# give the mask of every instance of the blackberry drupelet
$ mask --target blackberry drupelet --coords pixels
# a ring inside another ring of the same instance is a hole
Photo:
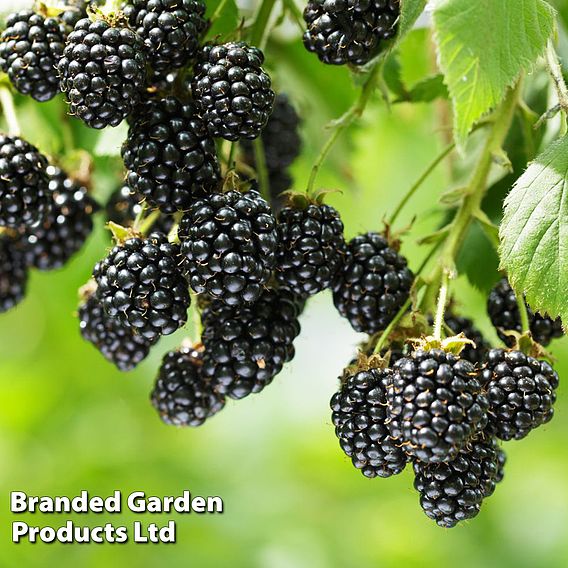
[[[382,41],[394,37],[400,12],[400,0],[373,0],[369,1],[353,0],[309,0],[304,12],[304,19],[307,25],[307,29],[303,37],[305,47],[311,52],[316,53],[321,61],[327,64],[341,65],[349,63],[362,66],[378,54],[382,47]]]
[[[206,6],[201,0],[130,0],[123,10],[131,28],[143,39],[149,63],[156,72],[167,72],[185,66],[196,54],[199,47],[200,37],[207,27],[207,23],[204,17]]]
[[[174,332],[186,322],[190,299],[187,284],[181,273],[179,266],[181,260],[178,246],[168,242],[164,233],[153,233],[147,238],[133,237],[114,247],[107,256],[94,267],[93,275],[98,286],[97,295],[108,315],[118,319],[122,325],[132,328],[145,338],[151,341]]]
[[[281,370],[284,364],[292,359],[294,355],[293,342],[300,330],[298,319],[303,304],[287,290],[267,289],[254,304],[246,306],[230,307],[217,300],[212,302],[204,311],[202,317],[204,328],[202,339],[205,349],[203,369],[203,375],[211,379],[217,391],[235,399],[239,399],[263,390]]]
[[[167,352],[162,361],[151,396],[152,403],[163,422],[170,425],[196,427],[201,425],[209,418],[222,410],[225,404],[225,397],[214,390],[211,380],[203,377],[201,372],[202,362],[202,353],[193,349],[183,347],[178,350]]]
[[[49,212],[51,205],[51,199],[49,193],[49,179],[47,173],[48,160],[33,146],[21,138],[8,136],[0,132],[0,226],[18,229],[22,226],[33,227],[45,219]]]
[[[487,356],[482,378],[489,402],[489,431],[502,440],[521,439],[527,436],[530,431],[551,420],[554,412],[553,407],[556,400],[556,392],[559,382],[558,376],[550,364],[526,355],[519,351],[508,351],[501,349],[492,349]]]
[[[88,194],[86,188],[80,186],[67,177],[66,173],[57,167],[49,166],[47,171],[52,202],[52,208],[46,219],[39,226],[22,231],[22,243],[27,264],[41,270],[50,270],[62,267],[77,252],[82,248],[93,229],[92,215],[98,208],[97,204]]]
[[[80,322],[80,332],[83,338],[93,344],[104,357],[122,371],[129,371],[133,369],[148,356],[151,347],[155,342],[145,338],[134,329],[123,325],[119,320],[107,315],[95,294],[90,294],[79,307],[78,314]]]
[[[18,244],[18,240],[7,234],[0,234],[0,313],[6,312],[16,306],[24,297],[26,292],[28,276],[28,272],[24,257],[21,253]]]
[[[473,364],[454,355],[438,349],[425,350],[417,349],[410,357],[399,360],[394,366],[393,383],[387,394],[390,416],[389,429],[392,437],[404,446],[406,452],[411,456],[427,463],[439,463],[453,460],[472,438],[488,424],[488,402]]]
[[[23,10],[9,16],[6,23],[6,28],[0,37],[0,69],[8,74],[11,82],[20,93],[27,95],[40,102],[45,102],[53,98],[59,91],[59,81],[56,69],[59,60],[63,53],[66,37],[66,26],[60,19],[51,17],[47,18],[42,15],[31,10]]]
[[[416,461],[414,465],[415,478],[414,485],[420,496],[420,503],[426,515],[442,527],[452,528],[459,522],[475,517],[479,512],[483,499],[493,494],[497,483],[502,480],[505,455],[493,438],[481,438],[473,441],[464,448],[452,462],[440,464],[426,464]]]
[[[143,53],[143,42],[136,33],[125,27],[115,27],[103,19],[92,21],[87,17],[79,21],[68,37],[66,46],[58,65],[61,90],[66,94],[70,107],[70,113],[84,121],[90,127],[100,129],[109,126],[118,126],[133,110],[140,101],[145,88],[146,74],[146,59]]]
[[[266,165],[269,174],[287,169],[301,153],[302,142],[299,131],[300,119],[295,109],[290,102],[286,94],[280,93],[275,98],[273,111],[261,133]],[[244,153],[244,161],[254,168],[255,164],[254,148],[252,142],[244,139],[241,143]]]
[[[262,67],[264,56],[260,49],[250,46],[243,42],[233,42],[220,45],[205,45],[194,68],[194,79],[192,85],[192,92],[204,120],[211,135],[233,141],[257,138],[266,124],[272,111],[275,96],[271,86],[271,79]]]
[[[105,207],[106,219],[124,227],[132,227],[137,216],[142,210],[142,199],[130,190],[129,186],[122,186],[113,192],[109,198]],[[168,235],[174,224],[174,217],[171,215],[161,214],[152,226],[152,232],[162,232]]]
[[[183,103],[172,96],[159,100],[151,100],[140,106],[132,118],[128,136],[122,150],[125,165],[129,171],[127,181],[132,190],[145,199],[152,207],[156,207],[165,213],[173,213],[177,210],[187,210],[197,196],[202,196],[214,188],[220,179],[220,174],[214,141],[208,134],[203,121],[197,116],[194,103]]]
[[[244,193],[235,190],[220,194],[214,194],[194,202],[180,222],[178,234],[190,284],[195,292],[209,294],[212,298],[219,299],[231,306],[237,306],[256,301],[261,295],[275,265],[277,242],[276,221],[267,202],[254,189]]]
[[[296,293],[308,296],[329,288],[343,265],[346,245],[343,234],[343,224],[337,211],[329,205],[309,204],[305,209],[298,209],[293,206],[284,208],[280,213],[278,219],[278,246],[276,258],[276,278],[280,283],[289,287]]]
[[[521,320],[516,296],[507,279],[503,278],[491,291],[487,303],[487,310],[493,324],[497,330],[498,336],[507,346],[512,347],[515,341],[513,337],[508,336],[503,332],[510,331],[522,332]],[[563,333],[561,318],[554,319],[535,313],[525,303],[528,314],[530,331],[535,341],[544,346],[548,345],[552,339],[562,337]]]
[[[408,269],[406,259],[389,246],[387,239],[378,233],[368,233],[354,238],[348,243],[345,262],[337,277],[333,287],[333,296],[335,305],[341,315],[347,318],[356,331],[372,334],[378,331],[384,330],[408,298],[413,281],[413,273]]]
[[[392,371],[388,369],[369,368],[365,370],[357,370],[344,376],[339,391],[334,394],[331,400],[332,420],[341,447],[347,456],[351,458],[353,465],[367,477],[388,477],[399,473],[405,468],[408,458],[399,445],[391,438],[386,424],[388,420],[386,393],[392,378]]]

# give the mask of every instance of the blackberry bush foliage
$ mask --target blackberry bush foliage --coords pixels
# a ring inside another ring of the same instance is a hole
[[[566,74],[556,44],[561,18],[548,0],[523,0],[522,11],[512,2],[447,1],[427,3],[421,0],[305,0],[302,14],[273,1],[239,8],[234,0],[207,3],[202,0],[49,0],[11,15],[0,1],[0,311],[17,310],[26,297],[29,272],[59,268],[83,272],[53,285],[94,277],[83,287],[77,314],[79,334],[118,369],[157,377],[150,398],[163,423],[198,427],[224,408],[226,401],[262,392],[293,358],[303,316],[317,325],[309,352],[316,368],[321,358],[334,356],[331,339],[353,327],[362,351],[344,372],[331,402],[332,423],[340,443],[336,461],[348,459],[366,478],[390,477],[412,463],[421,506],[428,517],[445,528],[474,517],[503,476],[504,453],[499,444],[522,439],[539,426],[543,437],[557,427],[552,421],[559,380],[548,345],[562,361],[562,322],[568,321],[568,263],[566,197],[568,158]],[[297,396],[307,399],[313,372],[295,369],[304,376]],[[25,330],[43,304],[37,301],[23,314]],[[179,334],[178,349],[159,345],[162,335]],[[425,76],[414,62],[434,53]],[[107,224],[116,242],[94,235]],[[319,292],[333,301],[307,308]],[[46,285],[44,278],[31,278],[29,289]],[[380,120],[382,104],[390,109],[389,120]],[[163,361],[153,370],[150,349]],[[437,168],[437,177],[426,191],[427,180]],[[336,322],[322,313],[335,308]],[[449,112],[436,112],[440,101]],[[408,110],[420,102],[421,113]]]

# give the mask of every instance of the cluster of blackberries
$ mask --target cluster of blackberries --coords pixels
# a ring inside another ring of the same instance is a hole
[[[478,514],[483,499],[493,493],[496,484],[502,479],[505,455],[496,442],[524,438],[533,430],[551,420],[559,377],[550,364],[517,350],[492,349],[472,321],[448,311],[444,321],[447,332],[471,341],[456,355],[428,343],[429,338],[421,342],[422,347],[412,347],[414,341],[401,344],[399,340],[376,356],[367,342],[364,353],[344,371],[339,390],[331,398],[332,418],[341,447],[366,477],[387,477],[400,473],[408,462],[412,462],[421,505],[425,513],[442,527],[451,527]],[[520,329],[516,298],[504,280],[491,295],[490,306],[498,303],[495,298],[513,296],[500,304],[501,310],[507,305],[507,329]],[[545,319],[530,312],[531,330],[535,321]]]
[[[60,168],[50,165],[46,157],[36,148],[21,138],[0,134],[0,312],[4,312],[16,306],[24,298],[28,277],[28,269],[51,270],[64,266],[74,254],[82,248],[93,229],[92,215],[98,210],[98,205],[88,194],[87,189],[73,180]]]

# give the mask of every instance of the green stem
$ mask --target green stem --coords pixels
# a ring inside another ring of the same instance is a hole
[[[266,163],[266,159],[264,145],[262,137],[258,137],[253,143],[256,170],[258,177],[259,186],[261,194],[268,203],[270,200],[270,189],[268,171]]]
[[[500,107],[495,111],[488,135],[477,164],[464,196],[451,223],[440,254],[439,260],[428,280],[429,284],[427,292],[423,298],[422,307],[427,311],[428,306],[434,303],[432,296],[437,290],[442,277],[446,270],[451,277],[455,272],[455,259],[460,250],[476,211],[481,210],[481,204],[487,190],[487,182],[493,161],[493,157],[501,151],[512,122],[520,91],[520,81],[515,88],[510,89]]]
[[[250,34],[250,41],[251,45],[264,49],[268,33],[266,33],[270,17],[275,4],[276,0],[262,0],[255,17]]]
[[[10,136],[21,136],[21,129],[18,120],[13,98],[11,91],[7,87],[2,85],[0,88],[0,104],[3,110],[3,114],[6,120]]]
[[[562,119],[561,135],[566,134],[567,130],[568,100],[568,89],[562,73],[562,68],[552,40],[549,40],[546,51],[546,61],[548,70],[553,82],[561,109]]]
[[[235,142],[231,142],[228,156],[227,161],[227,167],[228,169],[232,169],[235,155],[237,148],[237,143]]]
[[[223,10],[227,4],[228,0],[221,0],[219,4],[217,6],[215,10],[210,19],[211,23],[215,22],[220,16],[221,15]]]
[[[443,327],[445,310],[447,303],[449,284],[449,277],[448,272],[444,271],[440,288],[436,313],[433,332],[434,338],[440,341],[442,338],[442,331]]]
[[[303,35],[305,29],[305,23],[303,17],[302,11],[299,9],[294,0],[283,0],[283,3],[286,9],[289,13]]]
[[[394,317],[381,335],[374,349],[374,354],[379,354],[386,343],[391,333],[396,327],[402,318],[406,313],[410,307],[412,303],[412,299],[410,296]]]
[[[515,292],[519,312],[521,321],[521,332],[522,334],[526,333],[530,331],[530,326],[527,307],[522,294],[516,294]]]
[[[453,142],[446,146],[438,156],[434,159],[423,173],[407,192],[403,197],[388,221],[389,225],[393,225],[401,212],[411,198],[433,172],[436,168],[455,148],[455,143]]]
[[[146,201],[143,201],[141,204],[140,210],[136,216],[133,223],[132,228],[133,226],[134,231],[139,231],[139,228],[141,223],[148,208]]]
[[[142,235],[146,235],[150,230],[161,214],[157,209],[153,211],[138,224],[138,230]]]
[[[381,59],[374,64],[363,86],[359,97],[346,113],[332,124],[332,132],[322,148],[312,168],[307,186],[307,192],[312,193],[318,173],[333,146],[339,137],[355,120],[362,115],[376,86],[383,60]]]

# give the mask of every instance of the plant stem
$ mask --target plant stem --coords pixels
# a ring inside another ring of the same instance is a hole
[[[237,143],[235,142],[231,142],[230,145],[229,154],[227,160],[227,167],[228,169],[232,169],[235,155],[237,147]]]
[[[259,137],[254,140],[253,145],[255,160],[255,165],[261,194],[268,203],[270,200],[270,185],[265,155],[264,144],[261,137]]]
[[[132,226],[135,231],[139,231],[139,228],[142,221],[147,210],[148,206],[146,201],[142,201],[140,210],[138,213],[135,218]]]
[[[219,4],[217,6],[215,10],[210,19],[211,24],[212,23],[216,21],[218,19],[226,5],[228,1],[229,0],[221,0]]]
[[[452,142],[446,146],[438,156],[434,159],[423,173],[407,192],[403,197],[388,221],[389,225],[393,225],[401,212],[411,198],[448,154],[449,154],[455,149],[455,143]]]
[[[440,254],[439,260],[428,280],[428,289],[423,299],[423,309],[432,303],[432,293],[437,290],[442,277],[446,270],[451,278],[455,272],[455,259],[460,250],[476,211],[480,209],[483,198],[487,190],[487,182],[493,161],[493,157],[500,152],[511,125],[520,92],[520,81],[514,88],[510,89],[500,107],[495,111],[486,141],[473,174],[461,203],[451,223]]]
[[[305,23],[303,19],[303,15],[301,10],[299,9],[294,0],[283,0],[283,4],[287,10],[298,27],[301,33],[303,34],[305,30]]]
[[[559,59],[553,44],[552,40],[549,40],[546,51],[546,61],[548,70],[553,82],[561,109],[562,117],[562,122],[561,135],[566,134],[567,128],[568,100],[568,90],[563,76],[562,69]]]
[[[530,331],[530,326],[527,308],[524,299],[524,295],[515,293],[519,312],[521,321],[521,332],[522,334],[526,333]]]
[[[449,285],[449,276],[446,270],[444,271],[439,293],[433,333],[435,339],[440,340],[442,339],[442,329],[443,327],[445,310],[447,302]]]
[[[21,136],[21,129],[19,124],[12,94],[7,86],[1,85],[0,88],[0,102],[7,125],[10,136]]]
[[[266,32],[271,14],[275,4],[276,0],[262,0],[255,17],[250,34],[250,43],[254,46],[264,49],[266,40],[268,34]]]
[[[357,100],[344,115],[332,123],[332,132],[322,148],[312,168],[307,187],[307,192],[312,193],[316,179],[320,169],[327,157],[331,149],[343,131],[352,124],[354,120],[362,115],[371,96],[376,86],[383,60],[381,59],[374,64],[370,71]]]
[[[142,235],[146,235],[150,230],[159,217],[161,212],[157,209],[153,211],[139,223],[138,230]]]
[[[391,333],[396,327],[402,318],[406,313],[410,307],[412,303],[412,299],[413,298],[409,297],[388,325],[378,340],[373,352],[375,354],[380,354],[380,352],[387,341]]]

